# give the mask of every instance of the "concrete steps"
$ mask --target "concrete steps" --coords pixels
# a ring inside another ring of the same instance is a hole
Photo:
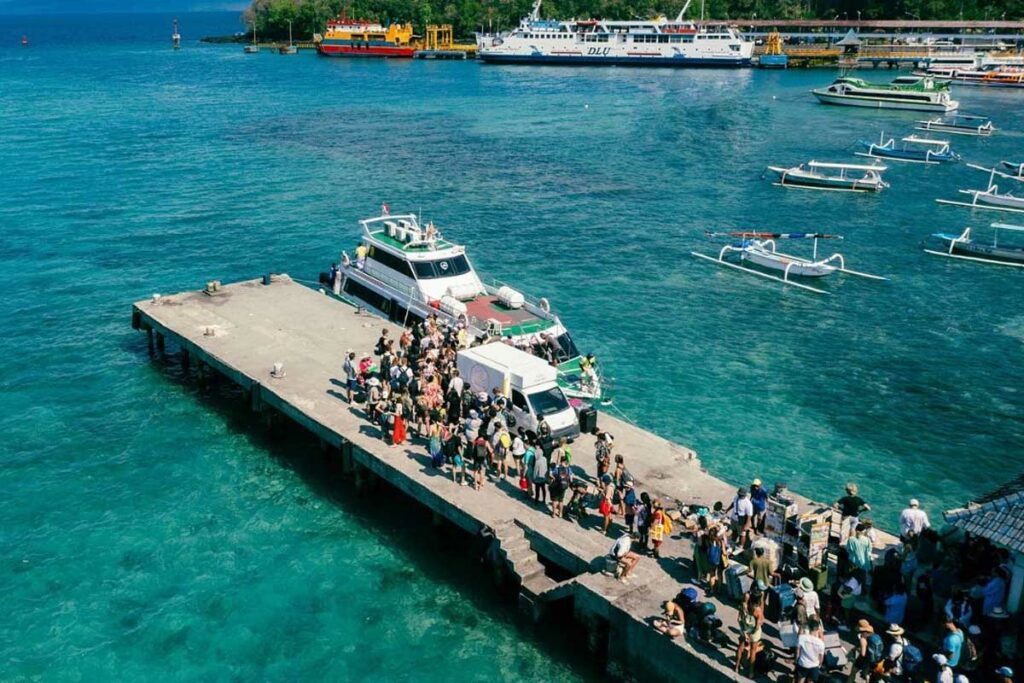
[[[510,573],[514,576],[520,587],[520,602],[529,607],[538,607],[545,602],[571,596],[574,581],[558,582],[547,576],[545,569],[537,554],[532,548],[523,528],[511,521],[505,521],[494,525],[494,531],[499,547],[498,553],[503,560]]]

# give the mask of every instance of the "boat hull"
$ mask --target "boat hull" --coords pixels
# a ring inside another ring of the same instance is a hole
[[[827,264],[811,263],[800,261],[777,254],[752,250],[742,251],[742,259],[753,263],[761,267],[780,272],[786,274],[788,266],[788,276],[796,276],[813,278],[829,276],[836,271],[835,267]]]
[[[412,58],[416,50],[412,47],[405,47],[381,45],[351,44],[340,44],[320,43],[317,48],[319,54],[328,57],[341,57],[360,58],[364,57],[387,58]]]
[[[798,172],[785,169],[777,170],[771,169],[779,178],[776,184],[785,187],[796,187],[806,189],[812,189],[834,191],[863,192],[879,192],[884,187],[880,182],[872,180],[826,177]]]
[[[940,112],[944,113],[956,110],[959,106],[957,102],[951,101],[947,103],[937,102],[915,102],[883,99],[883,98],[853,95],[842,95],[814,90],[812,92],[819,101],[824,104],[876,109],[892,109],[914,111]]]
[[[540,54],[514,54],[480,51],[477,57],[483,61],[496,64],[535,64],[558,65],[609,66],[686,68],[696,67],[717,68],[730,68],[747,67],[751,65],[751,58],[711,57],[693,57],[595,56],[579,54],[550,55]]]
[[[953,245],[952,253],[962,255],[978,257],[1014,263],[1024,263],[1024,247],[1001,247],[973,242],[957,242]],[[939,237],[948,245],[956,239],[956,235],[943,235]]]

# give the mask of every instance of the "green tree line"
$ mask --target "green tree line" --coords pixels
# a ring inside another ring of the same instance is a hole
[[[310,39],[314,33],[322,33],[326,20],[339,15],[344,6],[350,18],[376,19],[386,24],[412,22],[420,34],[427,24],[452,24],[456,35],[465,38],[477,31],[505,30],[515,26],[529,11],[533,0],[254,0],[241,17],[247,26],[254,22],[261,37],[269,39],[285,39],[288,35],[288,21],[292,22],[295,40]],[[746,18],[853,18],[874,19],[1019,20],[1024,14],[1024,0],[704,0],[704,13],[707,18],[738,20]],[[542,9],[543,16],[553,18],[587,17],[610,19],[646,18],[661,14],[675,16],[685,0],[545,0]],[[694,0],[688,11],[689,17],[698,17],[701,11],[701,0]]]

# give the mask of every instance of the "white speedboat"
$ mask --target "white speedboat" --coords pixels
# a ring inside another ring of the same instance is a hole
[[[448,241],[432,223],[422,224],[415,214],[395,215],[385,213],[378,217],[361,220],[362,237],[354,259],[344,254],[338,276],[331,284],[335,293],[369,308],[397,324],[410,325],[435,314],[441,322],[464,325],[471,336],[481,339],[509,339],[517,346],[547,359],[558,367],[559,382],[567,395],[590,399],[602,399],[602,382],[592,359],[581,355],[568,331],[545,298],[533,299],[502,283],[486,284],[480,279],[466,255],[464,246]]]
[[[870,83],[858,78],[845,76],[837,79],[829,86],[811,91],[820,102],[827,104],[882,109],[895,109],[940,112],[944,113],[956,110],[960,103],[950,97],[948,83],[940,83],[931,78],[901,79],[897,82],[886,84]]]
[[[547,20],[540,17],[541,0],[535,0],[530,15],[522,19],[517,29],[504,33],[478,36],[478,57],[485,62],[528,64],[564,64],[673,67],[726,67],[747,66],[751,65],[754,43],[744,38],[734,26],[698,24],[683,18],[688,1],[674,21],[665,17],[620,21],[591,19],[583,20]]]

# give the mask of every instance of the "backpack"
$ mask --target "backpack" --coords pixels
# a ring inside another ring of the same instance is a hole
[[[716,567],[721,563],[722,555],[722,549],[720,545],[714,542],[708,549],[708,559],[709,563],[712,567]]]
[[[881,661],[884,657],[884,644],[882,638],[877,634],[871,634],[867,641],[867,657],[871,664],[875,664]]]
[[[923,654],[919,648],[905,641],[901,658],[903,671],[910,674],[919,668],[923,661]]]
[[[627,489],[627,490],[623,498],[624,504],[632,509],[636,504],[637,500],[635,492],[633,489]]]
[[[571,482],[571,474],[569,468],[564,466],[559,466],[557,469],[557,479],[560,485],[564,489],[568,489]]]

